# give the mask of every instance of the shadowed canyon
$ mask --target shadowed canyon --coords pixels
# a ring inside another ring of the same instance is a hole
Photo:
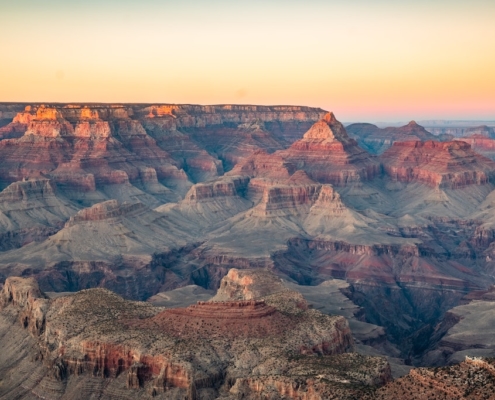
[[[0,356],[0,399],[56,398],[283,399],[493,398],[495,342],[492,338],[495,330],[495,212],[495,133],[489,126],[471,127],[459,139],[447,133],[433,134],[413,121],[402,127],[381,128],[363,123],[344,126],[333,113],[317,108],[296,106],[129,104],[26,104],[0,103],[0,341],[4,350]]]

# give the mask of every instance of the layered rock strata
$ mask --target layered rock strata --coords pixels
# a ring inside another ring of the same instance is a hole
[[[484,185],[493,179],[495,168],[494,162],[475,153],[468,144],[458,141],[441,143],[432,141],[422,142],[397,142],[380,157],[385,173],[394,180],[401,182],[410,182],[417,181],[439,187],[459,188],[469,185]]]
[[[45,179],[33,179],[12,183],[0,193],[0,251],[21,247],[33,241],[42,241],[59,230],[68,219],[78,211],[77,207],[55,191],[52,181]]]
[[[18,139],[4,140],[0,142],[0,152],[4,161],[0,169],[0,179],[9,182],[40,174],[51,176],[69,195],[75,196],[74,192],[93,192],[97,189],[110,185],[137,184],[146,187],[146,177],[154,174],[155,184],[153,189],[148,190],[151,194],[167,198],[167,189],[162,186],[160,191],[157,179],[180,192],[189,186],[186,174],[177,168],[177,164],[170,155],[157,146],[155,140],[148,136],[140,122],[130,119],[125,109],[98,110],[87,108],[59,108],[40,106],[30,109],[25,114],[31,116],[18,116],[19,121],[29,122],[23,136]],[[143,179],[142,171],[146,169],[150,171]]]
[[[458,139],[458,140],[469,144],[474,151],[490,159],[495,160],[495,140],[492,135],[488,136],[484,134],[474,134],[467,137],[462,137]]]
[[[389,127],[381,129],[375,125],[367,123],[359,123],[348,125],[346,129],[350,136],[355,139],[362,148],[373,154],[380,154],[392,146],[393,142],[414,141],[423,141],[434,140],[439,141],[452,140],[453,136],[444,135],[436,136],[427,131],[425,128],[411,120],[407,125],[400,127]]]
[[[165,278],[165,272],[162,262],[157,262],[156,257],[175,257],[194,248],[194,239],[171,222],[162,214],[151,210],[141,203],[120,203],[115,200],[110,200],[80,211],[71,217],[59,231],[41,243],[32,243],[25,247],[0,254],[3,266],[2,273],[8,276],[12,275],[37,276],[44,291],[74,291],[89,287],[107,286],[129,298],[144,299],[158,292]]]
[[[304,134],[303,138],[295,142],[286,150],[276,152],[287,161],[295,165],[298,169],[302,169],[314,180],[323,183],[329,183],[339,186],[344,186],[350,183],[370,180],[379,174],[379,165],[374,158],[357,146],[357,142],[348,136],[344,127],[335,117],[332,113],[328,113],[323,119],[316,123]]]
[[[129,302],[106,290],[93,289],[48,300],[32,280],[10,277],[1,293],[0,330],[4,334],[8,329],[20,332],[6,341],[5,346],[18,346],[20,342],[29,343],[28,348],[14,355],[7,351],[0,358],[0,372],[11,377],[1,382],[0,393],[4,398],[27,398],[34,393],[40,397],[58,398],[75,392],[82,382],[93,382],[93,392],[105,400],[118,392],[124,398],[174,398],[178,396],[189,399],[214,398],[236,398],[242,394],[259,396],[271,389],[297,384],[303,371],[306,379],[312,378],[315,383],[312,398],[321,399],[332,390],[333,382],[348,378],[348,384],[336,389],[345,396],[360,392],[370,385],[382,384],[390,380],[390,367],[382,359],[342,353],[352,349],[352,340],[347,323],[343,317],[330,317],[297,305],[302,298],[289,291],[267,296],[263,299],[246,301],[203,303],[185,309],[165,310],[141,303]],[[279,394],[295,398],[307,391],[302,388],[290,394],[283,391]],[[262,386],[253,384],[255,379],[265,382]],[[198,329],[185,329],[192,325],[201,325]],[[28,357],[29,351],[33,351],[38,356]],[[85,393],[71,395],[77,399]],[[238,332],[239,336],[225,333]],[[30,373],[33,379],[26,379]]]

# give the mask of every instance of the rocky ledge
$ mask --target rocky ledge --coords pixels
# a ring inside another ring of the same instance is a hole
[[[233,271],[228,279],[235,280],[236,274],[252,284],[245,285],[247,294],[262,278],[265,282],[252,292],[266,296],[248,300],[241,299],[199,303],[188,308],[167,310],[144,303],[127,301],[105,289],[91,289],[50,299],[42,293],[33,279],[8,278],[0,295],[0,333],[4,350],[0,356],[0,397],[7,399],[13,398],[24,399],[34,395],[44,398],[86,398],[88,388],[103,399],[110,399],[118,393],[120,398],[159,398],[214,399],[258,398],[272,392],[281,398],[323,399],[335,389],[344,399],[373,385],[382,384],[390,380],[390,368],[386,360],[345,353],[353,349],[353,342],[346,318],[328,316],[309,308],[301,295],[288,289],[267,293],[267,282],[276,282],[276,278],[266,273],[250,276]]]
[[[490,182],[495,177],[495,163],[491,160],[476,153],[472,150],[469,144],[460,141],[442,142],[428,141],[424,142],[414,141],[397,142],[381,156],[382,166],[386,174],[394,180],[401,182],[421,182],[433,186],[451,188],[455,189],[469,185],[481,185]]]
[[[329,183],[339,186],[345,186],[350,183],[369,180],[379,174],[380,170],[378,162],[370,154],[358,147],[357,142],[349,137],[344,127],[335,117],[333,113],[327,113],[323,119],[317,122],[304,134],[303,138],[293,143],[289,149],[279,151],[275,153],[304,171],[313,179],[322,183]]]

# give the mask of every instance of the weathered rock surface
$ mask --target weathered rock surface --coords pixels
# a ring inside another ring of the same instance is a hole
[[[155,259],[156,255],[179,251],[192,241],[190,236],[178,229],[160,213],[151,210],[141,203],[120,203],[115,200],[110,200],[80,211],[69,219],[61,230],[41,243],[32,243],[20,249],[10,251],[0,254],[5,275],[35,275],[45,291],[73,291],[88,287],[102,286],[110,288],[126,296],[139,299],[146,298],[158,292],[163,282],[162,266]]]
[[[36,276],[44,291],[73,291],[98,286],[111,289],[128,298],[144,300],[156,294],[194,284],[215,290],[230,268],[269,268],[301,284],[317,285],[332,278],[347,279],[346,295],[362,308],[365,321],[383,327],[388,340],[398,345],[402,357],[415,364],[438,338],[432,339],[435,327],[448,309],[456,306],[467,291],[485,289],[495,282],[495,223],[493,219],[493,165],[460,142],[395,145],[378,159],[361,150],[335,117],[318,109],[294,107],[154,105],[59,105],[42,107],[38,105],[0,105],[2,127],[10,129],[11,139],[0,140],[0,188],[8,187],[1,208],[2,244],[7,251],[0,253],[0,284],[10,275]],[[421,128],[411,123],[404,135],[412,136]],[[42,184],[21,182],[26,177],[33,177],[27,182],[49,182],[52,193]],[[16,121],[6,126],[4,116]]]
[[[461,141],[468,143],[474,151],[490,159],[495,160],[495,142],[494,135],[490,134],[492,133],[484,132],[482,134],[478,133],[471,135],[467,137],[462,137],[457,140]]]
[[[492,399],[495,387],[494,382],[495,368],[493,359],[476,359],[468,358],[463,362],[457,365],[440,368],[425,368],[413,369],[408,375],[388,384],[372,393],[361,397],[365,399],[402,399],[411,400],[434,399]]]
[[[329,113],[321,120],[313,125],[304,135],[302,139],[293,143],[289,149],[277,152],[283,158],[303,170],[314,180],[323,183],[330,183],[334,185],[343,186],[351,183],[370,180],[379,174],[379,165],[372,156],[357,146],[357,142],[348,136],[343,126],[335,117],[333,113]]]
[[[467,128],[466,129],[464,133],[464,136],[469,137],[475,137],[482,136],[490,138],[495,138],[495,131],[493,128],[486,125],[480,125],[482,126],[478,126]]]
[[[173,197],[170,190],[159,184],[158,179],[180,193],[191,186],[184,171],[178,169],[176,163],[169,154],[159,148],[154,139],[148,136],[139,121],[131,120],[124,108],[91,109],[87,107],[50,107],[40,106],[29,109],[30,118],[18,116],[29,121],[26,130],[21,138],[0,141],[0,153],[3,160],[0,170],[0,180],[10,182],[28,177],[43,175],[51,176],[68,196],[78,200],[92,200],[84,193],[108,189],[108,186],[134,184],[136,191],[143,189],[162,201]],[[109,197],[103,195],[99,201]]]
[[[246,301],[203,302],[189,308],[166,310],[142,303],[126,301],[107,290],[95,289],[47,300],[33,279],[9,278],[1,294],[0,333],[6,350],[0,357],[0,371],[3,378],[0,393],[3,398],[31,398],[32,394],[47,398],[87,398],[87,390],[103,399],[118,395],[123,398],[185,398],[189,399],[218,398],[257,398],[273,391],[281,397],[324,399],[327,393],[338,393],[342,399],[367,391],[370,385],[381,385],[390,380],[390,368],[383,359],[344,353],[352,348],[352,340],[346,320],[342,317],[329,317],[308,308],[302,297],[286,289],[283,293],[269,294],[262,299]],[[21,346],[22,351],[10,351]],[[8,335],[9,330],[17,335]]]
[[[284,141],[275,139],[271,133],[264,128],[264,123],[260,121],[256,121],[251,123],[240,123],[236,128],[225,127],[213,128],[202,130],[196,134],[192,132],[191,137],[207,149],[211,153],[216,155],[222,161],[225,170],[230,170],[236,164],[242,161],[256,151],[263,150],[272,153],[277,150],[284,148]]]
[[[33,179],[12,183],[0,193],[0,251],[21,247],[33,241],[39,242],[58,231],[69,218],[77,212],[78,208],[62,196],[56,194],[51,181],[47,179]]]
[[[491,357],[495,356],[495,344],[493,337],[495,326],[495,315],[494,311],[495,299],[495,291],[493,286],[487,290],[471,292],[461,300],[461,304],[449,310],[435,328],[432,344],[423,358],[422,362],[429,365],[441,365],[457,363],[463,361],[466,356]]]
[[[425,128],[411,120],[407,125],[400,127],[389,127],[381,129],[375,125],[367,123],[359,123],[348,125],[346,129],[350,136],[356,140],[359,146],[373,154],[381,154],[390,147],[394,142],[413,141],[425,141],[432,140],[441,141],[452,140],[454,136],[444,135],[436,136],[427,131]]]
[[[469,185],[482,185],[492,181],[495,169],[495,163],[488,159],[475,153],[470,146],[459,141],[441,143],[432,141],[422,142],[397,142],[381,156],[381,161],[386,174],[394,180],[401,182],[419,181],[433,186],[457,188]]]

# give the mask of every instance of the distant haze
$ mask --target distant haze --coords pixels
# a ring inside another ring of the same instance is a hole
[[[267,0],[235,1],[104,0],[70,1],[0,0],[0,101],[89,102],[118,102],[292,104],[315,106],[334,111],[341,121],[402,121],[429,119],[464,119],[495,120],[495,53],[493,49],[495,34],[495,4],[493,0],[379,1]]]

